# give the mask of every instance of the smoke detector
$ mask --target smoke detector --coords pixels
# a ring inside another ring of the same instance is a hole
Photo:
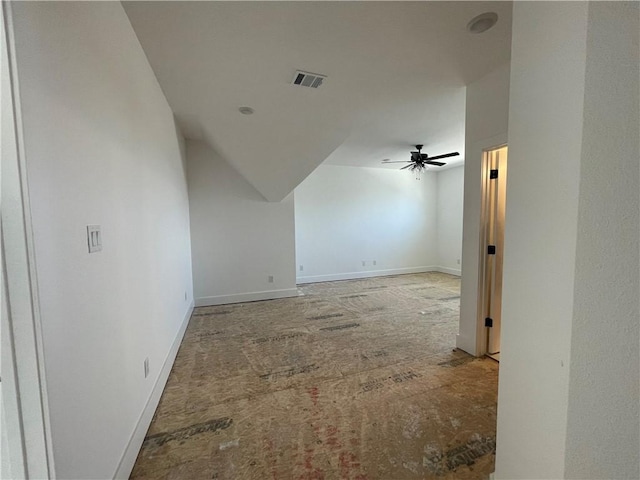
[[[326,75],[307,72],[298,70],[295,74],[291,83],[294,85],[313,88],[318,88],[323,82],[327,77]]]
[[[467,29],[470,33],[479,34],[484,32],[488,30],[493,27],[496,23],[498,19],[498,15],[494,12],[487,12],[474,17],[467,25]]]

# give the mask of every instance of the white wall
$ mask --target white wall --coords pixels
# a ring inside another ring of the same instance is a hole
[[[425,173],[419,182],[411,172],[387,169],[349,167],[322,165],[295,189],[296,255],[298,282],[312,282],[432,270],[437,264],[436,206],[437,199],[436,178],[435,173]]]
[[[503,274],[502,340],[498,411],[498,454],[496,472],[498,478],[564,478],[564,460],[574,271],[584,87],[586,24],[587,3],[514,4],[509,131],[509,171],[505,228],[505,252]]]
[[[464,196],[464,206],[462,260],[461,307],[459,333],[457,339],[457,347],[474,355],[483,353],[479,345],[478,318],[478,298],[480,255],[481,175],[482,151],[487,149],[507,143],[507,137],[509,106],[509,65],[507,64],[467,87],[465,137]]]
[[[498,408],[496,479],[535,478],[640,478],[639,455],[639,314],[639,169],[638,126],[639,16],[637,3],[515,2],[514,9],[509,128],[509,167],[505,244],[502,338]]]
[[[640,8],[637,2],[604,4],[595,1],[589,5],[584,112],[578,207],[573,316],[571,344],[568,416],[567,421],[565,478],[601,478],[640,479],[640,326],[639,291],[640,169]]]
[[[276,298],[297,295],[295,282],[294,203],[292,194],[280,202],[266,202],[258,191],[221,158],[205,142],[188,140],[187,145],[189,195],[194,285],[195,305],[209,305]],[[268,276],[273,276],[273,283],[268,282]]]
[[[112,478],[117,472],[124,477],[151,418],[145,409],[157,381],[162,385],[161,369],[191,310],[192,298],[188,203],[185,174],[171,111],[119,2],[27,3],[13,3],[25,149],[35,246],[46,372],[57,478]],[[103,251],[87,254],[86,224],[102,225]],[[145,380],[142,365],[147,356],[150,360],[150,375]]]
[[[461,275],[463,220],[464,176],[464,166],[441,171],[437,173],[437,264],[439,270],[456,275]]]

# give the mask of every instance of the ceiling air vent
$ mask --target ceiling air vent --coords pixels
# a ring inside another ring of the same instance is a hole
[[[292,83],[293,85],[297,85],[305,87],[318,88],[323,82],[327,77],[326,75],[318,74],[302,71],[296,71]]]

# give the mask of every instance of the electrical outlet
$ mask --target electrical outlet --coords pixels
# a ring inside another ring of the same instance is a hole
[[[144,361],[144,377],[147,378],[149,374],[149,359],[147,356]]]
[[[374,266],[377,265],[377,261],[376,260],[372,260],[374,261],[372,262]]]
[[[362,266],[366,266],[366,261],[363,260],[362,262]]]
[[[274,277],[271,275],[269,275],[268,278],[268,283],[273,283],[274,281]]]
[[[460,265],[461,264],[461,260],[459,259],[457,259],[457,264]]]
[[[303,265],[300,265],[299,267],[299,271],[303,271],[304,269]]]

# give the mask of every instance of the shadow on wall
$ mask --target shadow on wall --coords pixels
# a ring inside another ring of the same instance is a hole
[[[187,166],[191,227],[192,257],[196,305],[214,304],[282,297],[296,294],[295,285],[294,204],[292,194],[280,202],[269,202],[231,166],[211,149],[204,141],[187,140]]]

